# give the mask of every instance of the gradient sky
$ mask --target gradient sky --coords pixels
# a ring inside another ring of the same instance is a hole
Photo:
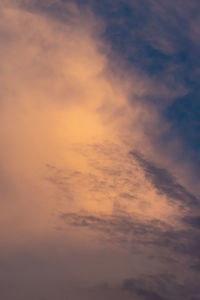
[[[0,299],[5,300],[200,300],[200,155],[200,5],[199,0],[36,0],[1,0],[0,5],[0,168]]]

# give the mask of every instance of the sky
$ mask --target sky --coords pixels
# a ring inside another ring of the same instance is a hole
[[[1,0],[0,9],[0,187],[0,299],[8,300],[200,300],[200,191],[199,183],[200,173],[200,58],[200,4],[198,0],[73,0]]]

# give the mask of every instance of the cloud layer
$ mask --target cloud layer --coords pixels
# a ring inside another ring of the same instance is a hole
[[[166,69],[157,76],[152,68],[152,61],[148,56],[140,65],[126,56],[131,53],[139,61],[143,59],[138,53],[141,45],[129,46],[123,56],[123,35],[120,30],[120,49],[116,47],[117,38],[108,36],[111,29],[124,28],[126,41],[132,41],[125,31],[135,25],[122,22],[129,20],[128,13],[117,0],[115,9],[112,1],[102,2],[105,10],[97,2],[50,1],[3,0],[0,5],[0,40],[1,44],[0,81],[1,90],[0,103],[0,129],[1,139],[0,162],[0,231],[1,235],[0,274],[0,294],[4,300],[65,299],[134,299],[198,299],[200,291],[194,280],[198,280],[200,259],[199,254],[199,188],[195,181],[196,170],[182,149],[183,141],[177,134],[171,136],[167,142],[166,138],[172,126],[163,114],[165,110],[176,102],[177,98],[187,96],[188,88],[180,77],[174,82],[166,74],[175,62],[165,63]],[[163,64],[163,56],[169,56],[177,52],[176,42],[166,28],[166,11],[171,10],[185,20],[191,20],[189,13],[168,1],[167,6],[150,1],[142,9],[139,1],[126,1],[126,6],[146,15],[149,6],[154,16],[148,19],[149,31],[140,23],[131,33],[136,41],[138,36],[142,37],[143,42],[149,40],[152,48],[160,53],[160,64]],[[196,21],[190,21],[191,40],[197,43]],[[160,33],[153,29],[158,23],[162,25]],[[153,62],[159,67],[157,55]],[[164,38],[166,30],[170,38]],[[177,26],[173,18],[172,27]],[[122,19],[116,21],[119,13]],[[177,34],[181,38],[181,34],[177,29]]]

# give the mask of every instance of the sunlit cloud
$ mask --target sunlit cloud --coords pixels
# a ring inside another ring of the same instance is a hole
[[[0,39],[1,43],[0,80],[1,91],[0,108],[0,133],[1,137],[0,164],[0,213],[2,253],[0,261],[5,261],[3,268],[7,284],[3,295],[4,299],[26,299],[30,289],[33,299],[40,297],[62,300],[68,294],[73,299],[91,299],[101,297],[123,297],[128,300],[134,295],[138,299],[165,299],[155,289],[151,290],[149,280],[153,282],[170,267],[174,271],[181,260],[183,268],[198,260],[198,243],[194,243],[198,236],[199,218],[196,214],[199,204],[199,200],[186,175],[192,172],[184,163],[176,162],[177,154],[173,151],[181,146],[181,142],[175,138],[165,152],[159,138],[171,127],[162,115],[163,108],[179,95],[185,95],[187,89],[180,84],[177,89],[135,67],[131,69],[113,49],[103,36],[106,25],[104,21],[96,17],[88,5],[84,7],[69,1],[14,1],[4,0],[0,5]],[[186,280],[187,275],[176,272],[181,280]],[[142,278],[145,272],[145,288],[137,278]],[[166,47],[166,41],[160,40],[160,47]],[[195,228],[191,235],[189,226]],[[35,285],[39,291],[36,296]],[[163,103],[157,103],[161,97]],[[41,272],[41,263],[44,268]]]

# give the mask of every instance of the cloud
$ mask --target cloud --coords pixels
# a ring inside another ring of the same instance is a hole
[[[182,221],[186,222],[186,223],[194,228],[199,229],[200,227],[200,217],[198,216],[188,216],[182,219],[184,220]]]
[[[138,215],[134,216],[129,214],[115,215],[92,215],[73,213],[65,213],[61,215],[61,219],[69,226],[83,229],[86,234],[89,228],[90,231],[99,233],[101,234],[95,236],[101,240],[102,236],[106,243],[115,243],[117,247],[126,248],[132,252],[137,252],[138,250],[142,253],[150,257],[151,256],[157,258],[151,252],[152,246],[155,252],[155,249],[160,249],[162,256],[167,258],[169,255],[178,260],[177,255],[186,255],[191,259],[195,258],[199,259],[199,250],[200,246],[199,241],[199,233],[192,231],[187,227],[181,230],[177,230],[174,226],[170,226],[168,223],[163,223],[157,219],[153,219],[145,222],[144,219],[138,219]],[[162,258],[157,257],[158,260]]]
[[[194,297],[198,296],[198,290],[197,285],[189,280],[181,283],[179,282],[174,274],[167,273],[165,274],[160,274],[156,276],[145,276],[139,279],[130,278],[123,281],[121,285],[121,289],[127,291],[131,294],[135,295],[139,295],[139,299],[183,299],[185,296],[189,299],[197,299]]]
[[[131,280],[132,279],[128,279],[124,281],[122,287],[123,289],[131,293],[135,293],[136,294],[142,298],[151,300],[162,300],[166,299],[158,294],[158,293],[153,291],[149,291],[142,287],[138,287],[137,281]]]
[[[123,57],[114,53],[111,43],[105,40],[104,34],[109,26],[90,9],[90,3],[84,5],[69,1],[50,1],[2,1],[0,5],[0,40],[1,44],[0,81],[0,133],[1,137],[0,166],[1,246],[0,264],[2,268],[0,283],[4,299],[28,299],[43,298],[63,300],[66,296],[72,299],[132,299],[134,291],[136,299],[147,299],[163,297],[159,291],[148,286],[144,287],[132,278],[140,278],[142,274],[156,276],[162,270],[165,274],[169,267],[180,280],[192,274],[181,272],[199,260],[199,247],[198,218],[194,217],[194,211],[198,206],[198,198],[184,185],[186,168],[177,163],[171,166],[176,157],[176,152],[169,158],[155,142],[169,128],[161,113],[160,99],[167,103],[187,91],[183,85],[175,88],[166,81],[150,75],[143,68],[127,66]],[[181,184],[172,176],[174,168],[180,176]],[[128,294],[124,278],[131,278]],[[160,41],[158,50],[164,49],[165,41]],[[174,48],[169,44],[165,51],[172,53]],[[102,282],[108,282],[106,287],[97,287]]]
[[[147,177],[152,183],[159,192],[166,195],[169,200],[173,200],[182,202],[185,205],[190,206],[199,206],[199,199],[194,195],[187,191],[183,186],[176,182],[176,179],[171,175],[169,171],[165,169],[159,168],[152,163],[144,159],[139,153],[133,151],[129,153],[137,159],[137,160],[141,165],[145,172]]]

